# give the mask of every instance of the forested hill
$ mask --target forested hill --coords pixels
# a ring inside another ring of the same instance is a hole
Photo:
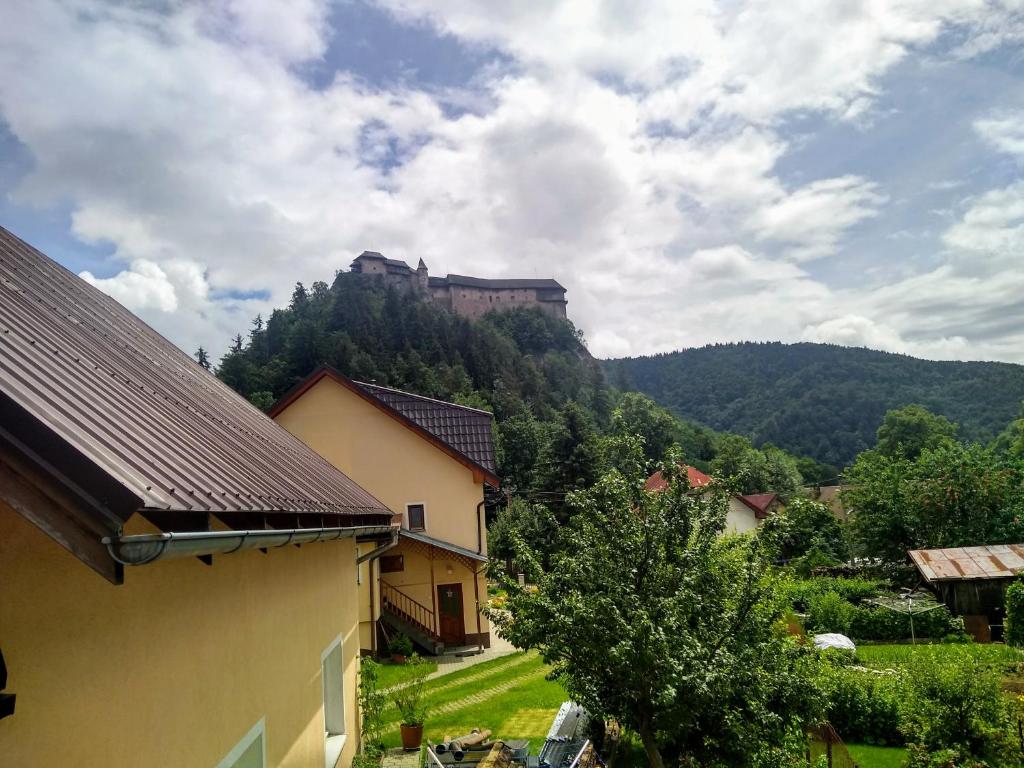
[[[875,433],[887,410],[916,402],[960,425],[961,439],[987,441],[999,433],[1018,414],[1024,395],[1024,366],[985,362],[939,362],[865,349],[820,344],[740,343],[710,346],[654,356],[604,361],[604,367],[614,385],[643,392],[682,417],[716,429],[748,435],[758,444],[767,442],[839,467],[848,464],[861,451],[875,444]]]

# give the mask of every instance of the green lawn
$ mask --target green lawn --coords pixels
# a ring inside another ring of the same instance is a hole
[[[895,667],[904,666],[912,662],[915,654],[924,651],[942,654],[965,650],[984,663],[1001,664],[1007,665],[1024,661],[1024,652],[1002,644],[968,644],[921,644],[917,645],[901,644],[859,645],[856,654],[858,660],[866,666],[877,667]]]
[[[847,747],[851,756],[860,768],[901,768],[906,755],[906,750],[899,747],[883,747],[866,745],[848,744]]]
[[[411,678],[415,671],[415,667],[409,664],[395,664],[389,660],[381,664],[379,679],[379,687],[382,689],[387,689],[406,681]],[[424,659],[424,664],[429,674],[437,670],[437,663],[428,659]]]
[[[472,728],[491,729],[496,737],[530,739],[537,748],[543,740],[560,705],[568,697],[558,684],[545,679],[547,668],[536,654],[517,653],[430,680],[428,684],[427,702],[432,711],[428,716],[425,726],[425,738],[436,743],[446,735],[454,737],[469,732]],[[400,742],[397,711],[391,705],[385,713],[387,746],[397,746]]]

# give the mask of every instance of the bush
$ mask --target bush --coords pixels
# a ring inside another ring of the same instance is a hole
[[[1006,619],[1005,634],[1005,643],[1018,647],[1024,647],[1024,580],[1017,579],[1008,587],[1005,598]]]
[[[850,634],[851,625],[854,615],[858,608],[835,592],[827,592],[823,594],[811,596],[808,613],[808,626],[811,632],[836,632],[846,635]]]
[[[900,701],[900,727],[907,740],[915,746],[910,764],[921,768],[940,765],[971,766],[980,761],[992,768],[1020,766],[1024,758],[1012,731],[1010,703],[1002,692],[1000,675],[997,670],[980,662],[961,646],[942,650],[922,649],[908,670],[904,695]],[[934,762],[941,757],[948,759],[946,763]]]
[[[409,662],[416,670],[415,674],[411,681],[399,687],[392,695],[392,699],[399,713],[401,724],[409,726],[423,725],[428,714],[428,708],[425,701],[426,693],[426,678],[430,670],[419,656],[414,655]]]
[[[783,588],[786,597],[796,611],[800,613],[808,612],[813,598],[830,592],[837,594],[846,601],[856,605],[871,597],[878,595],[885,582],[865,578],[813,577],[804,579],[793,578],[786,581]]]
[[[857,640],[886,641],[897,641],[911,639],[910,617],[904,614],[878,607],[858,606],[854,609],[850,629],[850,636]],[[950,635],[959,635],[963,633],[963,625],[962,620],[952,616],[947,607],[943,606],[933,610],[914,616],[914,634],[917,638],[942,639]]]
[[[904,741],[900,728],[900,715],[899,704],[901,693],[902,675],[896,673],[880,674],[840,664],[833,658],[824,664],[824,686],[829,698],[827,719],[845,741],[881,745],[902,745]]]
[[[398,656],[412,656],[414,648],[411,640],[405,634],[400,634],[391,640],[389,646],[390,654]]]

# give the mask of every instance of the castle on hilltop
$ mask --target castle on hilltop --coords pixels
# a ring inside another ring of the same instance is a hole
[[[473,319],[479,318],[493,310],[501,311],[522,307],[535,307],[554,317],[566,318],[566,289],[554,279],[491,279],[449,274],[445,277],[431,277],[422,258],[414,271],[405,261],[386,258],[378,252],[365,251],[351,263],[351,270],[356,273],[380,276],[387,284],[416,292],[460,315]]]

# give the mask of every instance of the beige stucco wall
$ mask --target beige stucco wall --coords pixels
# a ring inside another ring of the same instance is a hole
[[[403,543],[387,554],[403,555],[404,571],[383,574],[381,578],[427,608],[434,609],[434,599],[431,584],[431,564],[434,572],[433,580],[434,590],[437,586],[458,583],[462,588],[464,615],[464,630],[467,635],[476,635],[478,631],[474,587],[474,574],[464,563],[444,556],[443,552],[436,552],[432,562],[427,554],[414,545]],[[480,604],[478,608],[483,609],[487,599],[486,582],[484,574],[477,575]],[[485,616],[480,615],[480,633],[489,633],[489,625]],[[477,571],[485,564],[477,563]]]
[[[267,766],[304,768],[324,766],[324,736],[321,655],[340,634],[343,645],[347,741],[339,765],[349,766],[357,744],[356,689],[358,650],[354,543],[350,540],[220,556],[210,567],[191,557],[127,569],[124,585],[111,585],[0,501],[0,641],[9,671],[8,690],[17,694],[16,714],[0,722],[0,763],[21,768],[64,766],[125,766],[213,768],[260,719],[265,717]]]
[[[395,419],[326,376],[276,417],[278,422],[396,512],[404,514],[407,503],[424,503],[426,510],[426,535],[477,551],[477,505],[483,498],[483,482],[475,482],[472,471]],[[486,531],[483,531],[483,546],[486,553]]]
[[[759,521],[753,511],[735,497],[730,497],[726,523],[726,530],[732,532],[743,533],[757,528]]]
[[[370,403],[330,378],[323,378],[274,419],[392,509],[404,516],[407,503],[425,504],[425,535],[477,551],[477,506],[483,498],[483,483],[475,481],[472,470]],[[428,560],[405,545],[386,554],[405,554],[405,572],[385,574],[383,578],[426,606],[433,608]],[[464,565],[438,556],[434,563],[435,585],[462,582],[466,633],[477,634],[472,575]],[[370,649],[373,623],[379,615],[379,597],[374,597],[374,616],[370,615],[370,569],[364,565],[360,596],[360,635],[362,648]],[[481,607],[486,601],[486,582],[483,574],[479,578]],[[487,618],[480,616],[481,632],[489,632]],[[486,527],[481,531],[484,554],[487,550]]]

